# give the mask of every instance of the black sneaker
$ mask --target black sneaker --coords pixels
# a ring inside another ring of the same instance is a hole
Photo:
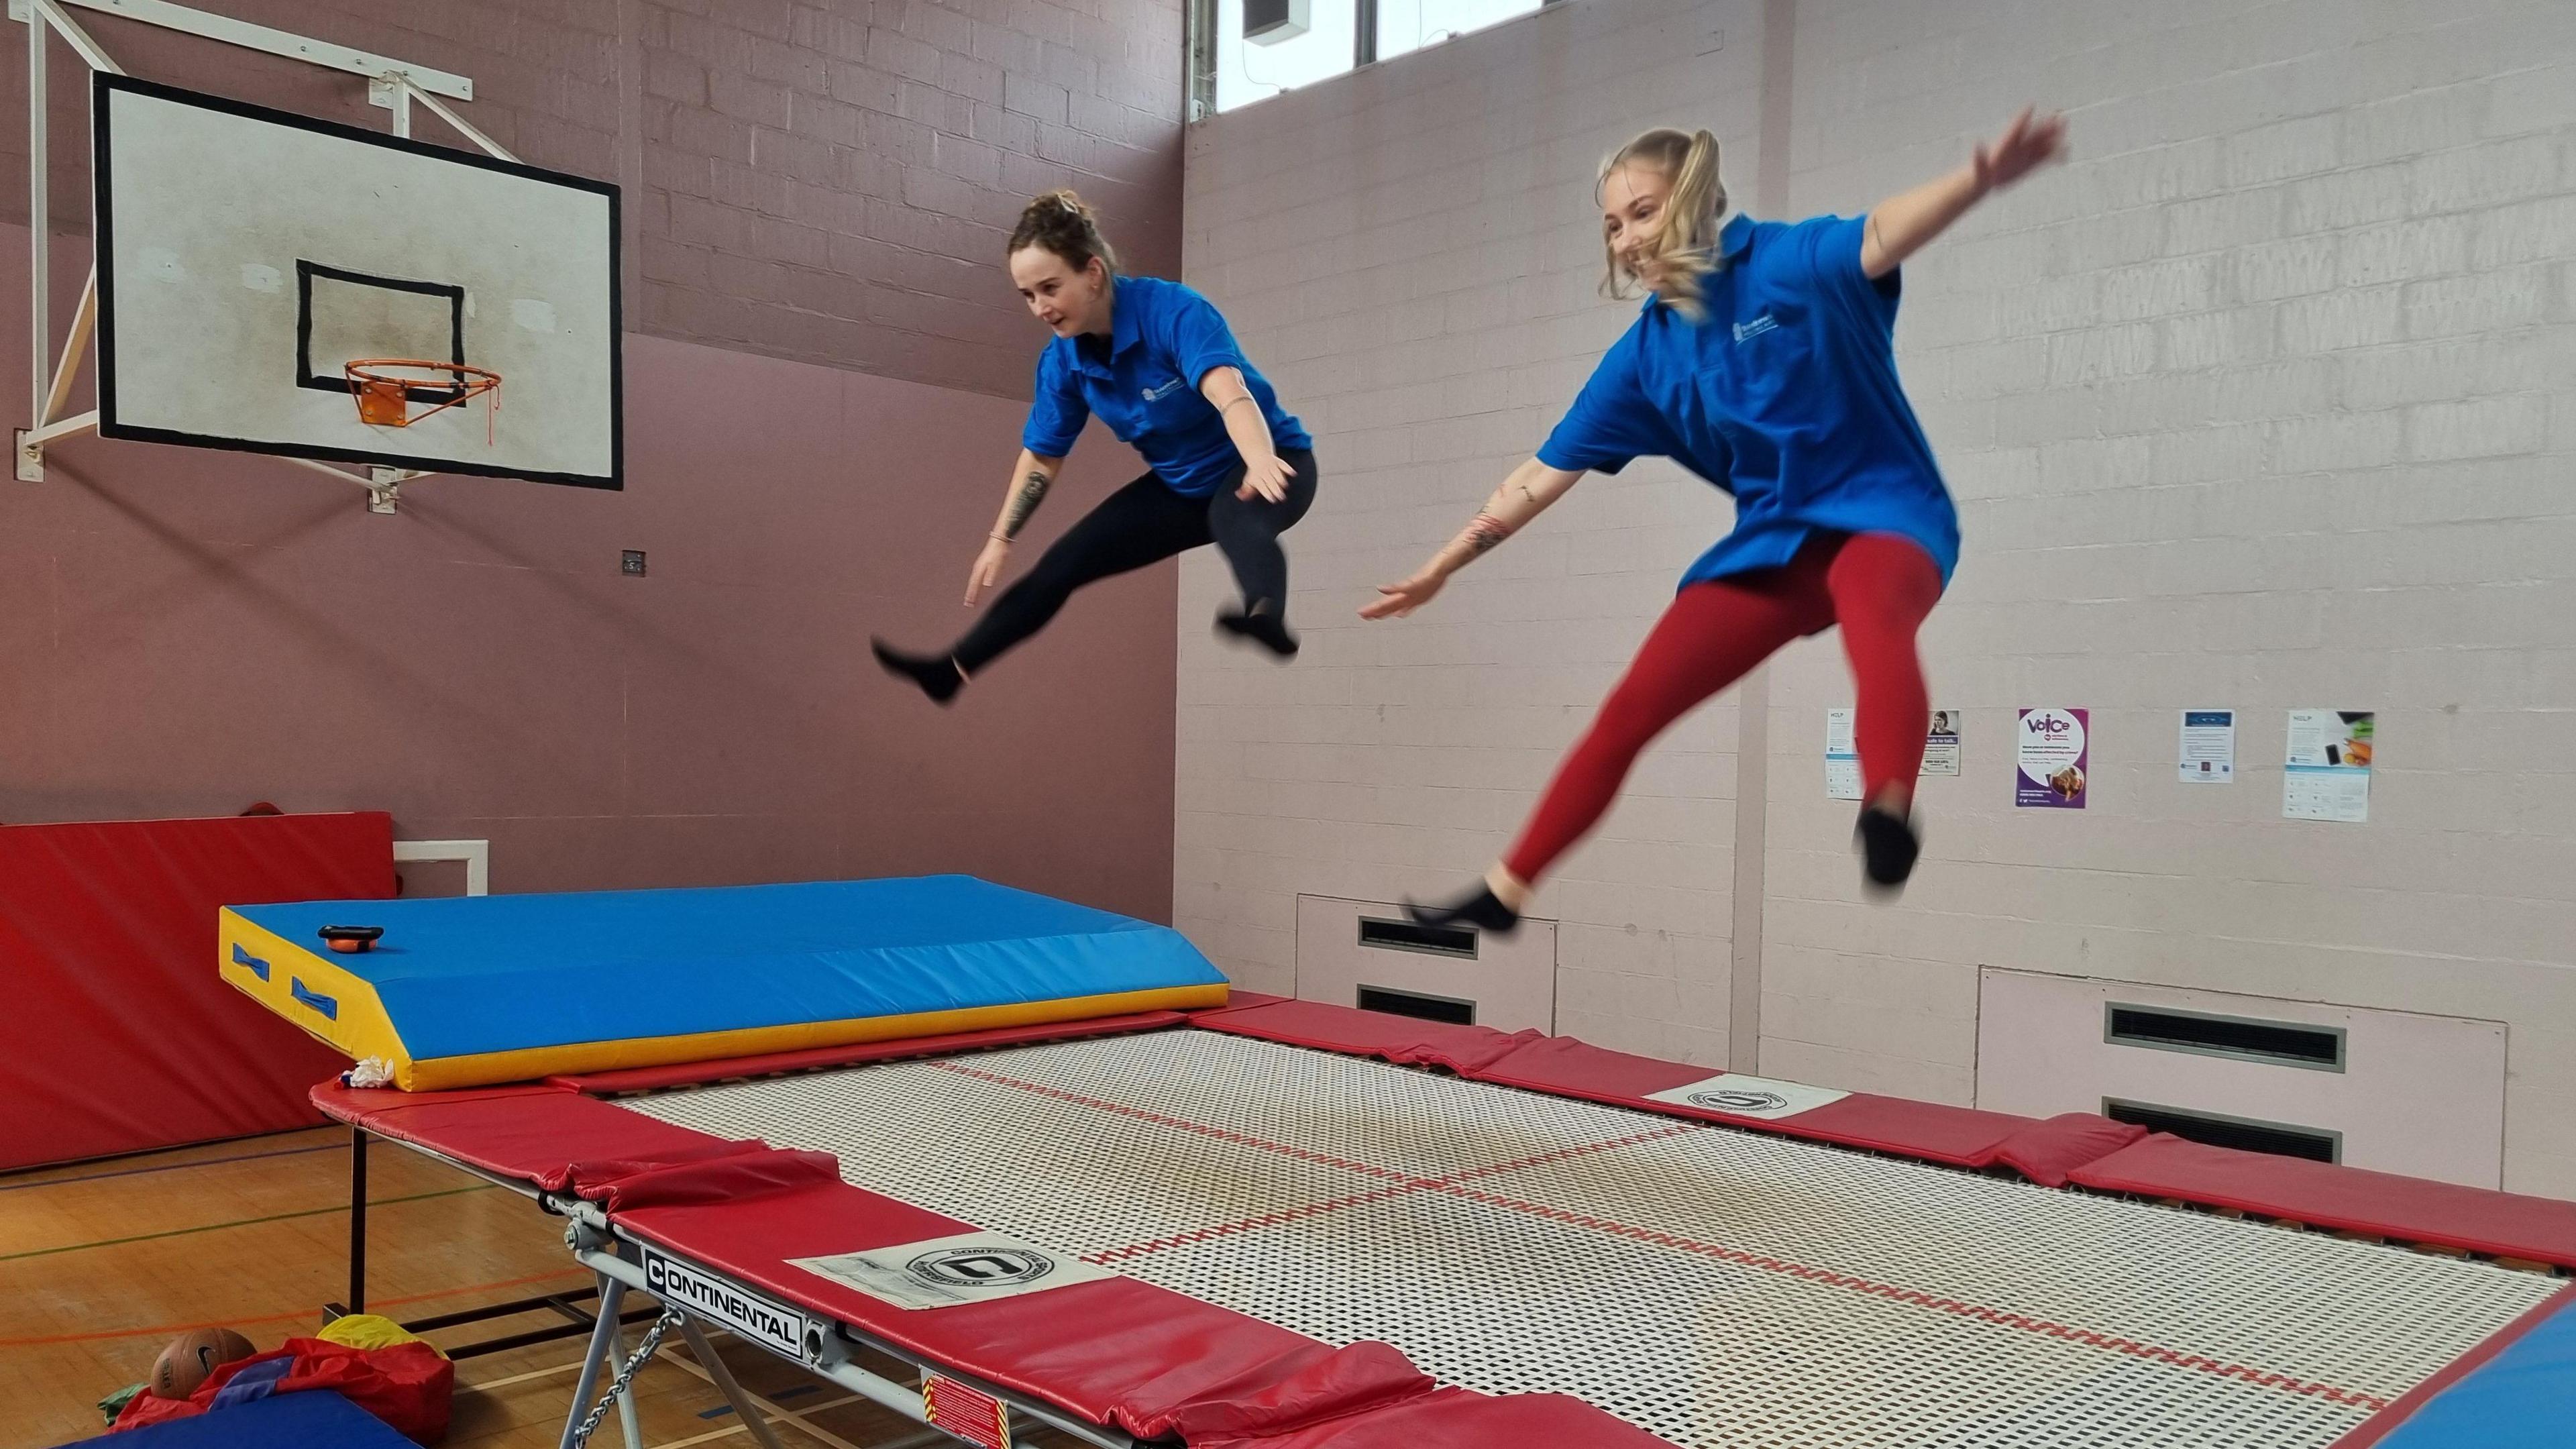
[[[1215,619],[1217,630],[1257,643],[1281,660],[1292,659],[1299,652],[1300,642],[1275,612],[1264,610],[1222,611]]]
[[[1920,840],[1908,819],[1893,812],[1874,805],[1862,809],[1854,834],[1864,860],[1865,879],[1875,894],[1891,897],[1901,892],[1919,858]]]
[[[945,706],[951,702],[964,682],[953,658],[947,655],[915,655],[896,650],[881,639],[871,638],[871,649],[878,663],[890,673],[911,681],[936,703]]]
[[[1408,901],[1403,905],[1407,916],[1418,924],[1440,928],[1470,927],[1502,936],[1512,935],[1520,922],[1520,916],[1497,897],[1489,886],[1480,884],[1472,894],[1452,904],[1440,906]]]

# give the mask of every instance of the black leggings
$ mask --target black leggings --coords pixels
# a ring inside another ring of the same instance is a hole
[[[1045,626],[1077,588],[1213,542],[1230,564],[1248,608],[1284,614],[1288,564],[1278,538],[1304,516],[1315,496],[1316,468],[1311,451],[1291,449],[1278,454],[1294,471],[1284,501],[1237,498],[1244,471],[1239,461],[1210,497],[1196,498],[1176,494],[1151,471],[1112,494],[1050,547],[1028,574],[1009,587],[951,651],[957,667],[969,676]]]

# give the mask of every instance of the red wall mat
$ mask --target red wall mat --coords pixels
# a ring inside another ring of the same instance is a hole
[[[363,813],[0,827],[0,977],[10,996],[0,1029],[0,1170],[297,1128],[321,1121],[307,1100],[309,1085],[344,1068],[344,1059],[221,983],[217,969],[217,915],[221,906],[315,899],[391,897],[395,888],[390,816]]]

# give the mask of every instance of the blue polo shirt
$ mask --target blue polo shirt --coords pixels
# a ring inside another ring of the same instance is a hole
[[[1024,447],[1043,458],[1066,456],[1090,416],[1097,415],[1117,438],[1135,448],[1165,485],[1185,497],[1210,496],[1241,461],[1218,411],[1197,389],[1204,374],[1223,365],[1238,368],[1266,420],[1275,450],[1311,449],[1311,438],[1297,419],[1281,410],[1272,387],[1246,358],[1221,314],[1205,297],[1185,285],[1149,277],[1119,277],[1115,283],[1111,335],[1052,339],[1039,359],[1033,402],[1023,436]]]
[[[1823,217],[1797,223],[1760,222],[1738,215],[1719,234],[1724,266],[1702,282],[1706,316],[1696,323],[1651,296],[1537,454],[1550,468],[1616,473],[1636,456],[1667,456],[1735,497],[1735,529],[1689,566],[1683,585],[1786,564],[1816,530],[1895,533],[1919,543],[1936,560],[1945,585],[1956,565],[1960,537],[1955,509],[1899,381],[1891,343],[1898,293],[1896,274],[1875,282],[1860,267],[1863,218]]]

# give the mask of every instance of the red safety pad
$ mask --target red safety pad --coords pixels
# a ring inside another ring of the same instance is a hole
[[[789,1261],[947,1236],[971,1230],[972,1225],[836,1182],[732,1203],[649,1208],[619,1215],[620,1227],[682,1256],[999,1387],[1029,1395],[1140,1437],[1250,1434],[1267,1426],[1303,1423],[1429,1392],[1430,1381],[1394,1350],[1380,1343],[1337,1350],[1286,1329],[1136,1280],[1117,1277],[994,1302],[929,1310],[904,1310],[794,1266]]]
[[[2052,1188],[2065,1186],[2074,1170],[2098,1161],[2143,1139],[2149,1130],[2141,1125],[2117,1122],[2093,1113],[2060,1114],[2014,1134],[1997,1148],[1995,1160],[2022,1173],[2029,1180]]]
[[[1783,1120],[1751,1119],[1648,1099],[1649,1094],[1716,1076],[1712,1069],[1632,1055],[1531,1031],[1507,1035],[1488,1028],[1455,1026],[1319,1002],[1295,1002],[1197,1016],[1194,1026],[1318,1049],[1375,1057],[1398,1063],[1443,1066],[1473,1080],[1852,1147],[1859,1147],[1964,1167],[1987,1167],[2004,1141],[2035,1125],[2031,1118],[1859,1093]]]
[[[1165,1029],[1191,1019],[1187,1012],[1157,1011],[1088,1020],[991,1029],[982,1031],[743,1056],[672,1065],[550,1077],[548,1083],[596,1095],[617,1095],[729,1080],[844,1067],[882,1061],[957,1054],[974,1050]]]
[[[571,1170],[575,1190],[586,1199],[602,1204],[613,1214],[629,1214],[643,1209],[717,1203],[738,1203],[783,1192],[795,1192],[841,1181],[836,1156],[819,1151],[780,1149],[757,1144],[723,1144],[735,1150],[692,1155],[685,1161],[666,1163],[573,1164]]]
[[[1275,1004],[1295,999],[1231,987],[1226,1005],[1222,1007],[1196,1009],[1192,1015],[1204,1015],[1219,1011],[1242,1009]]]
[[[1191,1440],[1192,1449],[1495,1449],[1499,1446],[1546,1446],[1550,1449],[1670,1449],[1669,1443],[1576,1398],[1551,1393],[1492,1398],[1466,1389],[1443,1388],[1435,1392],[1363,1414],[1294,1429],[1245,1437],[1222,1436]]]
[[[395,889],[390,816],[367,813],[0,827],[0,963],[6,963],[10,1002],[0,1026],[0,1170],[312,1126],[306,1087],[345,1060],[223,983],[218,974],[218,912],[227,905],[391,896]]]
[[[2086,1188],[2184,1200],[2310,1224],[2576,1268],[2576,1203],[2498,1192],[2292,1158],[2208,1146],[2157,1133],[2125,1149],[2070,1173],[2069,1180]]]
[[[606,1162],[669,1162],[721,1140],[563,1089],[535,1084],[424,1094],[355,1089],[327,1084],[312,1089],[311,1100],[328,1116],[394,1140],[418,1144],[455,1161],[501,1176],[532,1182],[551,1191],[563,1190],[586,1164]]]
[[[1510,1035],[1485,1027],[1434,1022],[1320,1002],[1292,1000],[1194,1015],[1192,1025],[1237,1035],[1357,1055],[1374,1056],[1397,1064],[1439,1066],[1467,1076],[1529,1043],[1547,1040],[1533,1029]]]

